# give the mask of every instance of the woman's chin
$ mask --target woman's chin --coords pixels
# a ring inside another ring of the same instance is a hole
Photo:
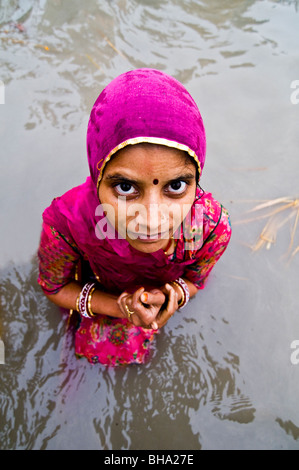
[[[165,245],[166,246],[168,241],[164,239],[138,239],[140,238],[135,239],[127,238],[128,243],[135,249],[144,253],[153,253],[161,249],[165,249]]]

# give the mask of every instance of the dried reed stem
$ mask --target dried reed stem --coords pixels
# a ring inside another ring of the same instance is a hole
[[[255,217],[250,217],[246,219],[235,222],[236,225],[255,221],[263,219],[268,219],[259,236],[255,244],[251,247],[253,251],[257,251],[266,245],[266,249],[270,249],[271,247],[276,241],[278,231],[290,220],[295,217],[295,220],[291,230],[291,235],[290,242],[287,254],[289,256],[292,250],[297,229],[299,222],[299,199],[296,199],[288,197],[283,197],[272,200],[264,201],[254,207],[246,212],[251,214],[258,211],[266,210],[266,213]],[[292,257],[299,252],[299,244],[291,255]],[[287,210],[287,216],[281,220],[281,215]],[[278,205],[280,207],[274,207]]]
[[[263,214],[263,215],[251,218],[238,221],[235,222],[234,225],[237,225],[254,221],[266,218],[268,218],[277,214],[289,208],[294,207],[294,202],[290,202],[290,203],[273,211],[269,213]],[[257,208],[252,209],[246,213],[250,213],[254,211],[260,210],[267,207],[270,207],[276,203],[271,204],[267,205],[265,204],[255,207]]]
[[[290,251],[293,245],[295,233],[297,228],[299,217],[299,208],[298,208],[295,221],[294,224],[291,234],[291,239],[290,243],[289,250]]]
[[[274,205],[284,202],[287,202],[291,204],[292,205],[294,204],[294,200],[292,198],[286,197],[282,197],[284,198],[279,198],[272,200],[268,200],[256,206],[247,212],[252,212],[266,208],[271,207]]]
[[[125,55],[115,47],[115,45],[105,36],[103,36],[104,39],[111,48],[118,54],[122,57],[122,58],[127,59]]]
[[[92,62],[94,66],[100,70],[101,70],[101,68],[94,60],[90,55],[86,54],[84,55]]]

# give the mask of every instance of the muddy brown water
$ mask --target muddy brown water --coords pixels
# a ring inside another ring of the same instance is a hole
[[[264,221],[241,224],[237,223],[256,202],[285,196],[298,197],[299,93],[291,86],[299,77],[299,14],[297,1],[211,0],[98,1],[26,0],[21,2],[2,0],[0,4],[1,89],[0,120],[1,154],[1,262],[1,303],[0,334],[5,347],[5,364],[0,364],[0,449],[192,449],[299,449],[299,354],[291,347],[299,337],[299,252],[290,262],[282,256],[288,249],[292,224],[286,224],[279,232],[275,245],[253,254],[250,248],[262,230]],[[182,312],[176,314],[158,336],[151,358],[145,365],[111,369],[74,358],[71,332],[66,331],[66,316],[43,296],[37,285],[37,251],[43,209],[57,196],[86,179],[87,171],[85,136],[89,110],[98,94],[109,81],[122,72],[136,67],[155,67],[171,74],[184,83],[199,105],[206,125],[208,145],[207,158],[201,184],[224,204],[232,214],[233,234],[229,248],[214,270],[207,286]],[[294,239],[294,246],[299,245],[299,228]]]

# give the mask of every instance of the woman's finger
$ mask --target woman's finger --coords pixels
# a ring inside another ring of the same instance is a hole
[[[142,287],[138,289],[133,293],[131,301],[131,305],[133,310],[140,310],[141,304],[140,298],[145,289]]]
[[[148,292],[147,293],[143,287],[141,287],[132,294],[125,292],[120,295],[118,299],[118,303],[123,314],[136,326],[141,326],[147,328],[158,329],[159,327],[156,317],[165,301],[165,295],[158,289],[154,289]]]
[[[160,307],[156,308],[155,306],[151,305],[145,306],[141,301],[141,297],[145,290],[142,286],[134,292],[128,301],[127,305],[129,305],[129,309],[135,313],[131,315],[130,320],[137,326],[141,326],[146,328],[150,328],[152,323],[155,319]],[[147,295],[145,299],[148,299]]]
[[[160,308],[164,303],[165,301],[165,294],[159,289],[153,289],[155,290],[148,291],[144,291],[140,296],[140,300],[143,304],[156,306]]]
[[[165,287],[168,293],[168,302],[166,308],[162,311],[160,316],[157,319],[157,323],[159,328],[165,325],[170,318],[175,312],[178,308],[178,295],[174,288],[170,285],[168,284],[167,283]]]
[[[117,303],[121,311],[126,318],[128,317],[128,312],[127,312],[125,307],[127,298],[129,297],[129,294],[126,292],[124,292],[118,297],[117,302]]]
[[[150,326],[152,329],[156,330],[160,329],[159,328],[157,321],[153,321]]]
[[[117,301],[118,305],[119,305],[120,309],[124,316],[126,318],[132,323],[136,326],[142,326],[142,323],[140,319],[138,313],[140,312],[133,310],[132,303],[132,294],[130,294],[126,292],[123,292],[119,297]]]

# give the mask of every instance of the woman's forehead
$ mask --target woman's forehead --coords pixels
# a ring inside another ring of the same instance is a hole
[[[144,142],[133,145],[128,145],[123,148],[116,153],[116,156],[126,154],[137,156],[139,154],[145,154],[149,157],[157,155],[161,156],[165,155],[170,156],[184,156],[185,152],[179,149],[160,144]]]
[[[195,166],[188,155],[184,151],[160,145],[146,144],[140,144],[136,145],[130,145],[118,151],[112,159],[108,162],[104,172],[105,176],[110,175],[116,172],[120,174],[124,172],[126,176],[130,177],[130,175],[148,175],[150,178],[153,175],[161,175],[166,174],[175,177],[180,175],[182,171],[191,170],[191,173],[195,172]]]

